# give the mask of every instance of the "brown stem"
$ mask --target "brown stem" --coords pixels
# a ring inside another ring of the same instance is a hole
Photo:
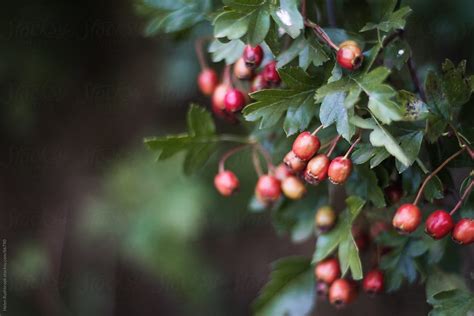
[[[455,206],[451,211],[449,214],[452,216],[462,205],[464,201],[470,193],[474,184],[474,181],[471,180],[471,182],[464,192],[462,196],[458,202]]]
[[[458,151],[445,160],[445,161],[432,172],[427,176],[420,187],[416,197],[413,203],[415,205],[417,205],[420,199],[424,189],[429,181],[441,170],[452,160],[462,153],[466,148],[464,147]]]
[[[252,152],[252,160],[254,167],[255,170],[258,176],[259,177],[263,175],[263,172],[261,167],[260,160],[258,156],[257,149],[255,146]]]
[[[270,155],[267,150],[264,149],[262,145],[258,143],[257,145],[256,143],[256,147],[260,152],[263,156],[267,164],[267,170],[269,174],[273,173],[274,169],[274,165],[273,165],[271,156]]]
[[[324,127],[325,126],[321,125],[317,128],[311,133],[313,136],[317,134],[320,130],[324,128]]]
[[[238,146],[233,148],[225,153],[221,158],[219,162],[218,168],[219,172],[225,171],[225,167],[224,165],[226,160],[233,155],[239,151],[252,144],[243,144],[245,145]]]
[[[307,15],[307,5],[306,0],[302,0],[301,7],[301,13],[304,19],[306,19]]]
[[[313,29],[313,30],[324,42],[337,51],[339,48],[330,38],[327,34],[320,26],[315,23],[310,21],[308,19],[305,21],[305,25]]]
[[[358,137],[353,143],[348,150],[344,156],[344,159],[347,159],[354,148],[360,141],[361,139],[361,135],[358,136]]]
[[[198,59],[201,69],[202,70],[208,68],[208,66],[203,53],[202,49],[203,43],[206,39],[207,38],[198,38],[195,42],[195,49]]]
[[[230,65],[226,65],[223,72],[223,78],[222,80],[224,84],[232,86],[231,71]]]
[[[330,157],[334,150],[341,137],[341,135],[339,135],[332,140],[332,145],[328,151],[326,155],[328,157]]]

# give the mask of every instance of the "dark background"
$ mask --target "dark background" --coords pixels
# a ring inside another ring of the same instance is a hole
[[[199,96],[195,83],[198,67],[193,48],[193,36],[210,32],[209,27],[202,27],[181,42],[170,36],[142,37],[144,22],[135,12],[133,3],[129,0],[103,1],[50,1],[8,1],[0,11],[0,136],[1,152],[0,221],[1,237],[5,238],[8,262],[8,315],[250,315],[249,305],[269,276],[269,263],[280,257],[296,254],[312,255],[314,239],[293,246],[288,236],[278,236],[273,228],[268,214],[250,214],[246,204],[256,177],[248,170],[249,162],[244,159],[232,162],[241,174],[244,187],[240,196],[225,200],[217,196],[212,186],[216,158],[198,175],[186,179],[181,172],[181,156],[156,165],[142,144],[142,137],[184,131],[185,113],[190,101],[197,101],[208,107],[209,101]],[[407,1],[414,10],[406,35],[414,51],[414,59],[422,76],[429,67],[437,67],[447,56],[457,63],[462,59],[474,60],[474,1]],[[344,311],[336,311],[323,302],[318,305],[319,315],[348,315],[365,312],[371,315],[424,315],[429,310],[421,287],[408,287],[399,294],[370,299],[364,296]],[[351,24],[367,6],[366,1],[337,1],[337,24]],[[473,73],[473,62],[468,62],[468,73]]]

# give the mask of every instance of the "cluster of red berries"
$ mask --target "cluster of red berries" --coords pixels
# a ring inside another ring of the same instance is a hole
[[[236,115],[245,105],[247,101],[247,93],[252,92],[279,85],[280,81],[280,77],[276,69],[276,61],[269,61],[259,72],[258,69],[262,63],[264,55],[263,49],[258,45],[254,47],[247,45],[244,49],[242,56],[233,64],[233,76],[240,80],[251,81],[250,87],[246,90],[242,90],[234,87],[230,78],[229,67],[224,73],[224,79],[220,83],[216,71],[207,67],[202,70],[198,78],[198,84],[201,91],[204,95],[212,96],[212,109],[216,116],[232,121],[236,121]]]
[[[362,51],[356,42],[349,40],[341,43],[338,48],[336,58],[339,65],[344,68],[352,71],[358,68],[362,65],[363,59]]]

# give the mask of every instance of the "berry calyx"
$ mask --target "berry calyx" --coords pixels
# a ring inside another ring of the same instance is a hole
[[[316,279],[330,285],[337,279],[340,277],[341,273],[339,262],[337,259],[333,258],[329,258],[322,261],[317,264],[315,268],[315,275]]]
[[[300,133],[293,143],[292,150],[297,157],[304,161],[311,159],[318,151],[320,147],[320,140],[316,135],[312,135],[310,132],[306,131],[301,133]]]
[[[400,206],[395,213],[393,218],[392,223],[395,229],[401,233],[410,233],[416,230],[420,224],[422,219],[422,215],[420,209],[416,205],[407,203]]]
[[[244,49],[243,55],[242,56],[245,63],[247,67],[252,68],[258,68],[260,65],[263,59],[264,53],[263,54],[263,49],[258,45],[254,47],[250,46],[252,45],[247,45]]]
[[[328,231],[335,225],[337,218],[336,214],[332,207],[328,206],[321,206],[317,211],[315,217],[315,224],[318,229],[322,232],[326,232]]]
[[[425,232],[433,238],[436,239],[440,239],[447,235],[452,230],[454,226],[454,222],[450,214],[443,210],[436,210],[428,216],[425,225]]]
[[[351,71],[356,69],[360,67],[363,61],[363,57],[362,52],[360,48],[356,42],[349,40],[340,44],[337,53],[337,61],[340,66]]]
[[[281,182],[281,188],[286,197],[290,199],[296,200],[300,199],[305,195],[306,191],[306,189],[302,181],[298,178],[294,176],[290,176],[285,179]]]
[[[232,88],[232,89],[228,90],[226,94],[224,99],[225,109],[229,112],[235,112],[239,111],[244,107],[245,103],[245,97],[243,93],[240,90]]]
[[[252,78],[253,74],[253,72],[251,68],[247,67],[245,62],[243,58],[239,58],[235,64],[234,65],[233,69],[235,77],[242,80],[248,80]]]
[[[329,166],[330,160],[327,155],[323,154],[319,154],[311,159],[307,164],[305,172],[304,177],[307,182],[311,184],[316,184],[326,179]]]
[[[214,180],[214,184],[219,193],[224,196],[229,196],[231,195],[238,190],[239,186],[239,181],[235,174],[232,171],[226,170],[222,171],[221,171],[215,176]]]
[[[273,202],[279,199],[281,192],[281,186],[280,188],[281,183],[276,177],[269,175],[261,175],[258,180],[255,191],[256,197],[264,204]]]
[[[384,190],[388,200],[391,204],[397,204],[401,199],[403,195],[403,191],[400,185],[394,184],[389,186]]]
[[[284,160],[283,160],[286,166],[295,173],[298,173],[304,170],[306,166],[306,162],[297,157],[295,153],[292,150],[285,155]]]
[[[474,242],[474,219],[467,218],[463,218],[456,224],[452,233],[452,239],[456,242],[462,245],[466,245]]]
[[[324,282],[318,282],[316,288],[317,296],[320,298],[325,299],[323,300],[327,299],[329,290],[329,285]]]
[[[330,303],[336,306],[337,308],[341,308],[352,302],[356,298],[357,292],[354,284],[349,281],[345,279],[337,279],[332,284],[329,289],[329,299]]]
[[[271,84],[275,85],[279,84],[281,80],[279,75],[276,69],[276,63],[275,61],[271,61],[266,65],[265,66],[262,72],[263,77],[265,81]]]
[[[384,277],[382,272],[379,269],[375,269],[368,272],[363,280],[363,288],[366,293],[372,295],[378,294],[383,292],[384,288]]]
[[[345,182],[351,174],[352,168],[352,162],[350,159],[343,156],[340,156],[333,159],[330,164],[328,170],[328,177],[331,182],[335,184],[341,184]]]
[[[198,85],[200,90],[203,94],[208,96],[212,94],[218,85],[219,83],[218,75],[217,74],[213,69],[209,68],[204,68],[200,73],[198,77]]]
[[[264,89],[268,87],[268,83],[265,80],[262,74],[257,74],[252,81],[250,91],[253,92],[259,91]]]
[[[290,169],[283,163],[282,163],[276,167],[275,170],[275,176],[278,180],[282,181],[288,177],[292,176],[292,173]]]

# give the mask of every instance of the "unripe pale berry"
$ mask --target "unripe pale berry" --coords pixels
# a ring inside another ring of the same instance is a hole
[[[456,242],[463,245],[466,245],[474,242],[474,219],[467,218],[463,218],[456,224],[453,230],[452,235],[452,239]]]
[[[245,62],[243,58],[239,58],[235,64],[234,65],[233,69],[235,77],[242,80],[248,80],[252,78],[253,74],[253,72],[251,68],[247,67]]]
[[[275,61],[271,61],[266,65],[265,66],[262,72],[263,77],[265,81],[271,84],[275,85],[279,84],[281,80],[279,75],[276,69],[276,63]]]
[[[290,170],[297,174],[304,170],[306,166],[306,162],[297,157],[295,153],[291,151],[287,153],[288,154],[284,157],[284,161],[285,165],[287,165]]]
[[[244,49],[244,51],[242,56],[245,63],[247,67],[252,68],[258,68],[262,62],[264,53],[263,54],[263,49],[258,45],[254,47],[250,46],[252,45],[247,45]]]
[[[349,177],[351,173],[352,169],[352,161],[348,158],[342,157],[344,156],[340,156],[333,159],[330,164],[328,170],[328,176],[330,181],[335,184],[341,184],[345,182]]]
[[[416,230],[420,224],[422,219],[422,214],[420,210],[416,205],[407,203],[400,206],[395,213],[392,221],[392,225],[401,233],[410,233]]]
[[[433,238],[436,239],[440,239],[450,233],[454,226],[454,222],[450,214],[443,210],[436,210],[428,216],[425,225],[425,232]]]
[[[340,66],[346,69],[350,70],[354,70],[360,67],[362,63],[363,59],[362,51],[356,42],[348,40],[340,44],[337,53],[337,61]]]
[[[335,212],[332,207],[328,206],[321,206],[317,211],[315,217],[315,224],[318,229],[322,232],[326,232],[330,230],[335,224],[337,219],[337,216]]]
[[[259,177],[256,187],[255,192],[257,199],[264,203],[270,203],[278,200],[281,195],[281,183],[276,177],[269,175],[263,175]]]
[[[220,172],[215,176],[214,181],[214,185],[221,195],[225,196],[229,196],[233,194],[234,192],[238,190],[239,186],[239,181],[235,174],[232,171],[226,170]]]
[[[221,83],[223,84],[218,85],[214,91],[212,97],[212,104],[213,108],[223,111],[225,110],[225,104],[224,100],[227,93],[230,89],[229,85],[225,83]]]
[[[252,81],[251,87],[250,91],[253,92],[259,91],[264,89],[268,87],[268,83],[264,79],[262,74],[257,74]]]
[[[373,295],[378,294],[383,292],[384,288],[384,277],[382,272],[378,269],[374,269],[368,272],[363,280],[363,288],[366,293]]]
[[[276,167],[275,170],[275,176],[278,180],[282,181],[288,177],[293,175],[291,171],[288,166],[287,166],[283,163],[282,163]]]
[[[290,199],[296,200],[300,199],[305,195],[306,191],[306,189],[302,181],[298,178],[294,176],[290,176],[283,180],[281,184],[281,188],[286,197]]]
[[[227,91],[227,92],[224,99],[225,109],[229,112],[235,112],[239,111],[244,107],[245,103],[245,97],[243,93],[240,90],[236,89],[231,89]]]
[[[330,258],[322,261],[317,264],[315,268],[315,275],[316,279],[330,285],[337,279],[341,276],[341,272],[339,262],[336,258]]]
[[[317,184],[327,178],[327,174],[330,162],[330,159],[324,154],[320,154],[310,159],[307,165],[305,172],[304,177],[307,182],[311,184]]]
[[[318,151],[320,147],[320,140],[316,135],[312,135],[310,132],[306,131],[301,133],[300,133],[293,143],[292,150],[298,158],[304,161],[311,159]]]
[[[357,291],[355,285],[351,282],[345,279],[338,279],[333,282],[329,289],[329,297],[330,303],[337,307],[337,308],[341,308],[352,302],[357,296]]]
[[[403,195],[403,191],[400,185],[394,184],[389,186],[384,190],[389,202],[392,204],[397,204],[401,199]]]
[[[201,92],[205,95],[211,95],[219,84],[219,80],[217,74],[213,69],[209,68],[204,68],[200,73],[198,77],[198,85]]]

